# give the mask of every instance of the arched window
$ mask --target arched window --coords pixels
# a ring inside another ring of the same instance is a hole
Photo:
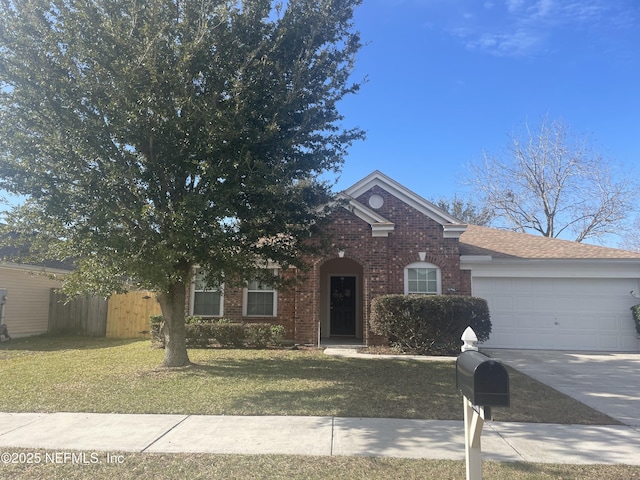
[[[441,272],[440,268],[433,264],[426,262],[416,262],[406,266],[404,272],[404,290],[405,294],[429,294],[433,295],[441,293]]]

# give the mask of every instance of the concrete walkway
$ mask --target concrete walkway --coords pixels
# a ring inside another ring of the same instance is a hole
[[[44,450],[138,452],[161,453],[280,454],[326,456],[372,456],[464,460],[464,430],[462,421],[454,421],[324,417],[291,417],[155,415],[71,413],[0,413],[0,449],[18,447]],[[483,459],[487,460],[582,464],[621,464],[640,465],[640,430],[629,426],[585,426],[488,422],[485,426],[482,438]]]

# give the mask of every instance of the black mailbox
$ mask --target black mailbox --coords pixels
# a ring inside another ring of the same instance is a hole
[[[456,386],[473,405],[485,407],[497,406],[510,407],[509,379],[508,372],[503,365],[476,351],[467,351],[460,354],[456,363]]]

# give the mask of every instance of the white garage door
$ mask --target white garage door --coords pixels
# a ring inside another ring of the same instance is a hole
[[[486,299],[489,305],[492,323],[491,339],[482,346],[505,348],[580,350],[603,351],[638,351],[640,347],[630,309],[632,305],[640,303],[628,293],[639,288],[637,280],[627,279],[555,279],[533,278],[481,278],[473,278],[473,295]]]

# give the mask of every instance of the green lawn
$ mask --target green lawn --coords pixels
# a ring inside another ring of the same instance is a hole
[[[189,352],[195,366],[174,370],[159,368],[164,352],[150,347],[148,341],[118,341],[96,338],[70,337],[37,337],[0,343],[0,381],[3,386],[2,410],[12,412],[45,411],[266,415],[320,415],[447,419],[462,419],[462,400],[455,387],[455,364],[451,362],[421,362],[409,359],[341,358],[327,356],[316,350],[194,350]],[[215,455],[195,454],[165,455],[122,453],[124,461],[121,465],[102,463],[96,465],[54,464],[24,465],[0,464],[0,478],[32,479],[49,478],[110,480],[116,475],[119,480],[138,479],[290,479],[455,479],[464,478],[465,462],[432,460],[412,460],[391,458]],[[515,371],[510,371],[512,407],[508,409],[494,409],[495,420],[565,423],[592,423],[613,424],[613,420]],[[501,480],[566,479],[601,480],[640,479],[640,467],[601,465],[589,466],[483,462],[484,478]],[[4,449],[4,452],[29,452],[21,449]]]
[[[24,465],[0,465],[0,478],[23,479],[27,480],[49,478],[72,480],[82,480],[89,478],[96,480],[111,480],[117,475],[118,480],[232,479],[244,479],[367,480],[417,479],[454,480],[465,479],[465,463],[460,461],[428,460],[364,457],[317,457],[270,455],[247,456],[243,455],[165,454],[140,454],[122,453],[122,465],[101,463],[94,465],[54,464]],[[488,480],[640,480],[640,467],[617,465],[562,465],[519,463],[498,463],[484,461],[483,466],[483,479]],[[28,452],[14,449],[11,452]]]
[[[354,358],[329,357],[316,350],[192,350],[189,355],[195,366],[172,370],[159,367],[165,352],[150,347],[148,341],[118,341],[96,338],[44,336],[0,343],[0,383],[3,387],[2,410],[10,412],[45,412],[68,411],[110,413],[160,413],[250,415],[311,415],[357,417],[378,417],[456,420],[462,418],[462,400],[455,387],[455,364],[451,362],[422,362],[410,359]],[[581,424],[616,424],[613,420],[511,369],[511,408],[494,409],[494,420]]]

